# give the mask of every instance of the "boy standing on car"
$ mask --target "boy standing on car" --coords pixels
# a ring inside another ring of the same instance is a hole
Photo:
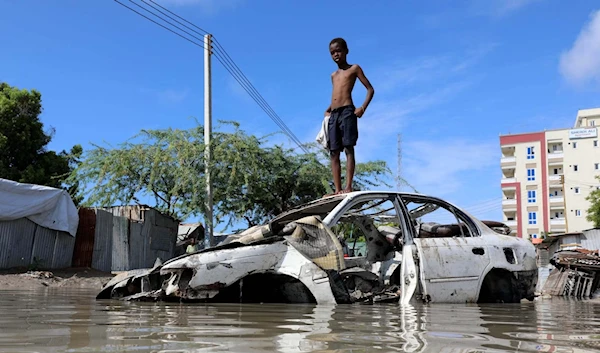
[[[351,192],[355,166],[355,159],[354,148],[358,139],[358,128],[357,119],[363,116],[374,95],[374,89],[358,64],[349,64],[346,58],[349,51],[346,41],[341,38],[335,38],[329,44],[330,55],[339,68],[331,76],[333,88],[331,103],[324,114],[330,116],[328,124],[328,137],[333,176],[336,194]],[[355,109],[352,98],[352,93],[357,77],[367,90],[366,99],[360,107]],[[346,187],[341,190],[341,176],[340,153],[343,148],[347,157],[346,178]]]

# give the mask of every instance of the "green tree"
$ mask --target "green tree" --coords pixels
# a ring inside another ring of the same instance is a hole
[[[77,184],[66,185],[65,180],[76,165],[82,150],[80,145],[74,146],[70,152],[62,151],[58,153],[47,150],[47,145],[51,141],[54,131],[45,132],[39,117],[42,111],[41,94],[35,90],[23,90],[10,86],[6,83],[0,83],[0,177],[19,182],[37,184],[66,189],[74,196],[77,192]]]
[[[594,189],[585,199],[590,202],[590,207],[587,211],[586,219],[594,224],[594,227],[600,227],[600,190]],[[600,176],[596,176],[597,179],[600,180]]]
[[[136,136],[115,148],[97,146],[86,152],[79,165],[68,180],[88,186],[83,194],[88,205],[108,206],[118,203],[140,202],[141,196],[150,196],[154,198],[156,208],[181,220],[204,213],[206,196],[205,188],[204,129],[199,123],[196,127],[186,130],[169,129],[161,130],[143,130]],[[314,145],[307,146],[310,152],[300,154],[280,146],[268,146],[268,135],[261,138],[247,134],[234,122],[223,123],[233,128],[231,132],[213,131],[211,143],[211,177],[214,187],[213,196],[217,223],[227,218],[231,222],[243,220],[250,225],[258,224],[277,214],[297,205],[322,196],[331,191],[329,165],[321,162],[327,155]],[[384,179],[391,174],[384,161],[357,164],[355,183],[356,189],[363,189],[384,184]]]

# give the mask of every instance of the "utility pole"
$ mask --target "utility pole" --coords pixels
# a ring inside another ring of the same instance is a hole
[[[401,135],[399,132],[397,135],[397,191],[401,191],[402,187],[402,181],[401,176],[402,168],[401,170],[402,158],[401,139]]]
[[[213,219],[213,200],[211,174],[211,145],[210,143],[212,131],[211,80],[211,66],[212,44],[212,38],[210,34],[206,34],[204,38],[205,55],[204,56],[204,133],[205,155],[206,199],[205,230],[205,248],[214,246],[214,241],[213,232],[214,228]]]

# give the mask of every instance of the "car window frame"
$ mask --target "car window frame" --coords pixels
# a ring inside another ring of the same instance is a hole
[[[410,200],[413,199],[438,204],[454,215],[458,219],[462,218],[462,219],[467,226],[472,236],[465,236],[461,228],[461,233],[460,237],[466,239],[480,237],[482,236],[482,232],[471,217],[456,206],[448,202],[438,198],[429,196],[405,194],[399,194],[399,202],[406,211],[407,220],[411,226],[409,231],[413,239],[422,239],[417,236],[415,228],[413,225],[413,220],[410,215],[408,208],[406,199]],[[438,238],[449,238],[447,237],[435,237]]]
[[[403,214],[397,199],[397,194],[383,193],[370,193],[368,194],[361,194],[354,196],[349,196],[334,208],[323,221],[326,226],[330,228],[337,224],[342,216],[355,205],[362,202],[379,199],[385,199],[391,201],[394,206],[394,209],[398,216],[400,222],[404,223],[399,215]]]

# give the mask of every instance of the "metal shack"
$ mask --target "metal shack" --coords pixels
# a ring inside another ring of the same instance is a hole
[[[536,290],[544,294],[579,297],[588,297],[598,289],[600,284],[600,257],[598,253],[600,249],[600,229],[594,228],[580,232],[552,234],[536,241],[536,248],[539,273],[538,278],[538,284]]]
[[[79,219],[77,209],[68,193],[64,190],[50,187],[31,184],[19,183],[6,179],[0,178],[0,269],[35,266],[39,268],[52,269],[70,267]]]
[[[157,258],[164,261],[174,257],[175,246],[177,238],[178,222],[173,218],[145,205],[135,205],[131,206],[118,206],[107,208],[79,208],[79,214],[80,220],[73,258],[73,267],[89,267],[103,271],[122,271],[143,268],[149,268],[153,266]]]

